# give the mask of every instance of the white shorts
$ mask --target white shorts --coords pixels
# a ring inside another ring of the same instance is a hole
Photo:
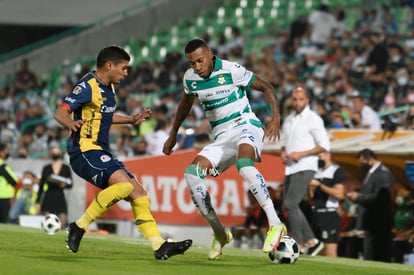
[[[198,155],[206,157],[218,172],[223,172],[237,161],[238,148],[240,144],[249,144],[255,148],[256,154],[256,161],[260,162],[260,156],[263,146],[264,130],[260,127],[253,125],[246,120],[237,120],[231,123],[227,128],[217,135],[216,140],[212,143],[204,147]]]

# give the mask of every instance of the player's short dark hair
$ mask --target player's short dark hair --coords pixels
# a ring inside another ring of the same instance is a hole
[[[99,53],[97,59],[97,68],[101,68],[106,62],[110,61],[116,64],[120,63],[122,61],[130,61],[130,57],[128,53],[122,48],[116,45],[110,45],[110,46],[103,48]]]
[[[375,152],[368,148],[365,148],[358,152],[357,157],[358,159],[362,157],[363,159],[368,160],[373,159],[377,159],[377,156]]]
[[[190,40],[185,47],[185,54],[187,54],[193,52],[199,48],[203,47],[208,48],[208,46],[206,42],[203,39],[199,38],[195,38],[191,40]]]

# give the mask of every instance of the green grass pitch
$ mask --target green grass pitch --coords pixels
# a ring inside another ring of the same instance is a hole
[[[221,259],[214,261],[207,260],[208,246],[194,245],[185,254],[173,257],[166,261],[155,260],[150,247],[145,240],[111,235],[106,236],[91,234],[85,234],[78,253],[74,254],[67,249],[65,244],[66,232],[61,231],[54,235],[48,235],[39,229],[25,228],[14,225],[4,225],[0,226],[0,274],[7,274],[131,274],[194,274],[198,275],[205,274],[225,275],[246,274],[320,274],[328,275],[335,274],[351,274],[355,275],[374,274],[414,274],[414,266],[338,258],[334,259],[319,256],[315,257],[301,256],[295,264],[289,265],[271,263],[267,255],[258,250],[237,249],[230,247],[225,247]]]

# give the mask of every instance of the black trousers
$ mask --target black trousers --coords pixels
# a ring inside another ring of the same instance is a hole
[[[7,222],[10,209],[10,199],[8,198],[6,199],[0,199],[0,223],[5,223]]]
[[[391,262],[391,249],[392,245],[391,234],[391,229],[388,230],[382,230],[377,232],[369,231],[365,231],[364,246],[364,260],[369,260],[387,262]]]

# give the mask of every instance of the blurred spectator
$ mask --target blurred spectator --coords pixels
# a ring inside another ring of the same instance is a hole
[[[42,123],[40,124],[35,125],[33,136],[33,140],[30,145],[29,148],[30,154],[38,155],[40,157],[47,155],[48,149],[49,148],[47,131],[46,126],[46,125]]]
[[[10,209],[11,201],[14,197],[15,191],[14,187],[16,186],[18,179],[13,170],[8,166],[6,162],[10,154],[8,146],[4,143],[0,143],[0,223],[6,223],[7,221]]]
[[[266,215],[264,211],[260,206],[252,193],[249,190],[247,193],[248,200],[248,204],[245,210],[246,215],[244,223],[242,226],[233,226],[231,229],[234,238],[234,242],[233,246],[239,248],[242,246],[242,242],[247,238],[248,245],[247,243],[248,248],[260,248],[263,246],[264,238],[268,229],[268,225]],[[259,236],[256,240],[255,236]]]
[[[410,241],[410,237],[414,232],[414,201],[413,192],[404,188],[401,188],[398,193],[395,200],[394,226],[393,231],[394,236],[392,244],[392,261],[399,263],[404,263],[404,255],[407,254],[412,253],[413,249],[413,245]]]
[[[329,38],[331,36],[337,25],[337,21],[333,15],[329,11],[328,5],[324,4],[320,4],[318,10],[314,11],[310,14],[308,19],[309,27],[309,32],[310,42],[314,45],[318,47],[319,49],[323,49]]]
[[[164,155],[163,152],[163,145],[169,136],[170,124],[167,120],[158,120],[155,128],[153,132],[150,132],[144,136],[147,143],[146,152],[149,155]],[[173,150],[177,150],[176,146]]]
[[[142,156],[146,155],[147,149],[148,144],[144,138],[139,138],[137,137],[131,145],[131,147],[132,151],[135,156]]]
[[[362,119],[361,114],[360,112],[353,112],[351,115],[351,128],[356,129],[362,129],[362,125],[361,123]]]
[[[342,115],[338,114],[334,114],[332,119],[332,123],[331,128],[335,129],[339,129],[348,128],[348,127]]]
[[[407,130],[414,130],[414,102],[413,102],[409,104],[409,108],[404,120],[404,128]]]
[[[354,93],[349,95],[352,101],[353,107],[353,111],[355,112],[359,112],[361,115],[361,120],[362,128],[377,131],[381,130],[381,123],[377,113],[369,106],[365,104],[361,94],[357,93]]]
[[[29,61],[26,59],[22,59],[20,63],[20,68],[19,70],[15,72],[14,89],[15,89],[14,94],[15,96],[22,95],[31,90],[37,88],[37,81],[35,73],[30,70],[29,67]]]
[[[393,68],[393,72],[400,69],[405,68],[406,68],[406,63],[404,50],[399,44],[395,43],[392,44],[388,44],[389,64],[388,68],[389,67]]]
[[[377,31],[371,31],[364,34],[368,39],[369,42],[368,55],[366,62],[366,71],[363,77],[369,81],[371,94],[370,97],[370,101],[374,109],[378,110],[386,92],[385,79],[385,72],[389,59],[388,52],[386,46],[385,41],[382,40],[381,34]]]
[[[335,11],[335,15],[336,23],[334,30],[334,37],[341,39],[346,30],[346,21],[345,23],[346,18],[346,14],[344,9],[339,9]]]
[[[337,252],[339,257],[344,257],[349,258],[358,259],[362,256],[363,250],[363,240],[364,236],[362,231],[356,229],[356,224],[357,216],[356,212],[357,204],[347,199],[344,199],[339,206],[338,211],[342,218],[341,225],[340,239],[338,243],[338,250]]]
[[[17,192],[13,203],[9,213],[9,218],[8,223],[17,223],[19,216],[24,214],[29,215],[33,215],[37,214],[35,206],[37,195],[38,183],[38,179],[34,173],[30,171],[25,171],[22,176],[21,181],[21,188]]]
[[[62,229],[66,228],[67,224],[67,204],[63,190],[66,189],[72,188],[72,175],[71,168],[63,162],[63,152],[57,144],[51,144],[49,151],[51,160],[52,160],[50,164],[46,164],[42,169],[36,203],[36,207],[38,212],[44,215],[52,213],[60,217]]]
[[[409,90],[414,88],[414,87],[413,83],[410,83],[410,76],[408,70],[405,68],[401,68],[396,71],[395,75],[396,83],[395,87],[392,89],[395,94],[396,102],[399,106],[404,105],[408,103],[408,94]],[[392,88],[392,86],[388,89]]]

